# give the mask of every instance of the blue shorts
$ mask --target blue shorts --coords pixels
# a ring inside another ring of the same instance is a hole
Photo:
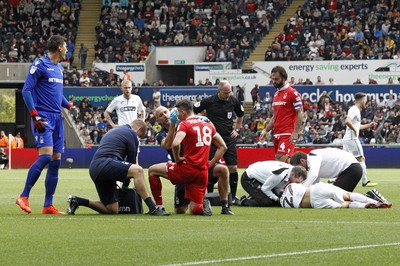
[[[62,115],[58,113],[50,113],[41,111],[39,114],[47,123],[45,123],[45,132],[41,133],[35,132],[32,119],[31,122],[31,126],[35,141],[36,147],[39,148],[46,146],[50,146],[53,147],[53,152],[58,153],[64,153],[64,128],[62,119]]]
[[[89,170],[90,175],[95,185],[101,202],[105,205],[107,205],[118,201],[118,195],[116,185],[116,181],[120,181],[122,182],[126,179],[129,169],[132,164],[125,161],[119,161],[109,158],[100,158],[102,159],[97,159],[91,162]]]

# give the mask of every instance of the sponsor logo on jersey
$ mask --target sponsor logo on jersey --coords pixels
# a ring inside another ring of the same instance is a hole
[[[120,110],[122,112],[136,111],[136,107],[134,106],[124,106],[126,107],[121,107]]]
[[[63,84],[63,79],[53,78],[48,78],[48,82],[53,83],[58,83]]]
[[[54,71],[54,69],[52,68],[47,68],[48,71]]]
[[[275,106],[286,105],[286,102],[273,102],[272,106]]]

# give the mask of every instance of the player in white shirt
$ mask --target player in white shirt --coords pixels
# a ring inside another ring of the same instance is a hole
[[[113,99],[112,101],[104,113],[104,117],[111,127],[115,127],[117,126],[111,119],[110,115],[115,109],[118,117],[118,126],[129,124],[133,121],[137,119],[145,120],[145,108],[140,97],[136,95],[131,94],[132,90],[132,82],[129,80],[125,80],[121,82],[121,90],[123,94]]]
[[[346,130],[345,134],[343,138],[343,149],[346,151],[351,153],[359,162],[363,170],[362,179],[362,185],[365,187],[373,187],[377,185],[377,183],[373,183],[368,180],[367,175],[367,170],[362,146],[358,137],[360,129],[364,129],[376,126],[376,122],[372,122],[368,124],[361,125],[361,109],[365,108],[366,100],[366,95],[360,92],[355,94],[355,99],[354,104],[348,111],[347,116],[345,122],[346,126]]]
[[[260,161],[250,165],[241,176],[241,182],[242,186],[249,196],[243,196],[241,199],[241,206],[256,206],[260,207],[279,206],[279,199],[278,195],[282,194],[283,189],[288,182],[291,175],[306,177],[307,173],[304,167],[295,167],[286,163],[278,161]]]
[[[285,208],[390,208],[391,205],[377,201],[359,193],[349,192],[330,184],[320,182],[308,187],[304,186],[304,184],[296,183],[290,183],[285,189],[280,199],[281,206]]]
[[[300,165],[306,168],[308,172],[307,178],[303,184],[307,187],[319,182],[321,178],[336,178],[334,185],[351,192],[354,190],[362,176],[362,168],[358,161],[349,153],[340,149],[334,148],[325,148],[323,149],[316,149],[311,151],[308,155],[303,152],[295,152],[292,157],[290,163],[295,166]]]
[[[302,177],[290,176],[290,183],[285,188],[280,199],[281,206],[285,208],[389,208],[393,205],[379,194],[380,197],[375,197],[375,198],[368,196],[368,192],[365,196],[359,193],[349,192],[330,184],[320,182],[307,187],[304,184],[300,184],[305,180]]]

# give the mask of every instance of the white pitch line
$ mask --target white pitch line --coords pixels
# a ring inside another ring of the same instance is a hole
[[[282,253],[254,256],[242,257],[225,259],[215,260],[210,260],[193,262],[189,262],[177,264],[169,264],[163,266],[173,266],[194,265],[209,264],[218,263],[231,262],[251,260],[258,259],[272,258],[277,257],[282,257],[298,255],[304,255],[318,253],[324,253],[331,252],[344,251],[362,249],[392,246],[396,246],[400,245],[400,242],[396,242],[392,243],[380,244],[375,244],[358,246],[354,246],[338,248],[325,249],[315,250],[311,250],[295,252]]]
[[[236,220],[232,219],[222,220],[209,219],[208,217],[202,217],[199,219],[191,219],[191,217],[186,217],[189,219],[179,218],[173,218],[169,217],[159,218],[152,217],[146,218],[139,218],[143,215],[137,215],[138,218],[132,217],[136,215],[130,216],[133,218],[121,218],[114,215],[104,215],[94,214],[88,218],[86,214],[80,215],[50,216],[44,216],[38,213],[36,214],[26,214],[21,212],[21,216],[0,216],[0,220],[19,220],[23,219],[42,220],[75,220],[98,221],[139,221],[137,222],[146,221],[158,221],[163,222],[167,221],[182,222],[196,222],[213,223],[230,222],[239,223],[237,222],[248,223],[250,220]],[[327,221],[305,220],[252,220],[253,223],[279,223],[312,224],[351,224],[374,225],[400,225],[400,222],[372,221]],[[119,216],[126,217],[130,215],[117,215]],[[93,217],[97,215],[99,217]]]

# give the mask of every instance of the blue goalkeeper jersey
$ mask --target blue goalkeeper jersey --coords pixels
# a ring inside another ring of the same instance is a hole
[[[26,79],[22,92],[25,103],[31,112],[34,108],[39,112],[41,111],[53,113],[61,113],[63,107],[67,107],[68,102],[63,95],[63,69],[60,63],[54,64],[47,55],[40,59],[36,59],[31,65],[28,73]]]

